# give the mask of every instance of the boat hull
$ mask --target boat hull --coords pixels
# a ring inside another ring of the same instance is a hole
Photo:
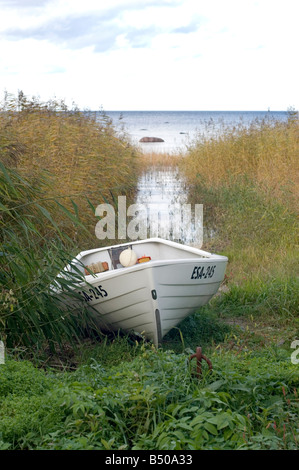
[[[159,344],[170,329],[178,325],[182,320],[207,303],[216,293],[224,277],[227,261],[226,257],[211,254],[194,249],[184,251],[179,245],[181,259],[177,253],[172,260],[170,252],[166,254],[167,259],[158,259],[121,269],[116,269],[95,275],[86,276],[86,282],[79,283],[77,291],[83,300],[93,308],[94,318],[99,327],[103,329],[116,331],[120,329],[138,332],[157,345]],[[173,242],[164,242],[169,247],[177,248]],[[80,259],[86,258],[89,252],[84,252]],[[132,247],[136,250],[139,245],[132,243]],[[203,257],[201,253],[207,253],[208,257]],[[163,243],[160,241],[151,243]],[[90,253],[94,253],[94,249]]]

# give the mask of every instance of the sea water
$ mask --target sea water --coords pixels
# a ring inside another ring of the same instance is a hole
[[[113,124],[120,133],[124,132],[129,135],[133,143],[139,146],[143,152],[153,151],[160,153],[170,153],[185,152],[196,137],[203,135],[206,137],[213,136],[220,133],[225,128],[237,126],[241,124],[246,126],[256,120],[274,121],[287,119],[288,113],[283,111],[105,111],[105,114],[112,119]],[[140,139],[144,137],[157,137],[163,139],[165,142],[147,143],[139,143]]]

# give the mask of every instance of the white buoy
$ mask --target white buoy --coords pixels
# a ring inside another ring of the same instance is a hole
[[[135,265],[137,261],[137,256],[135,252],[131,249],[130,248],[121,252],[120,257],[119,255],[119,260],[122,265],[122,266],[127,267]]]

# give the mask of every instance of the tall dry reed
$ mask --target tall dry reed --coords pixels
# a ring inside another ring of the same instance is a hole
[[[150,170],[154,168],[158,168],[161,169],[165,168],[169,169],[170,168],[176,168],[181,160],[182,156],[178,154],[167,153],[151,152],[146,151],[146,152],[141,153],[140,160],[140,168],[144,171]]]
[[[41,173],[47,170],[52,178],[52,184],[44,195],[44,198],[59,198],[65,206],[80,214],[80,218],[90,228],[91,238],[95,240],[94,229],[96,222],[92,209],[105,200],[112,200],[117,195],[133,195],[136,184],[138,171],[138,153],[125,134],[119,135],[105,113],[83,112],[76,108],[68,109],[63,101],[51,101],[43,103],[36,99],[27,99],[21,91],[17,97],[6,94],[0,110],[0,161],[10,168],[17,169],[20,174],[29,179],[32,183],[40,178]],[[65,225],[65,230],[82,241],[68,221],[56,220]]]
[[[199,137],[191,146],[186,156],[181,160],[180,167],[191,189],[190,195],[195,201],[203,203],[204,217],[204,224],[213,229],[213,236],[204,240],[204,248],[214,252],[222,252],[229,257],[228,275],[232,282],[244,282],[250,279],[257,281],[282,278],[282,284],[298,275],[298,252],[297,248],[298,234],[299,156],[299,122],[296,113],[290,113],[287,122],[266,120],[253,122],[248,126],[241,124],[233,128],[223,128],[216,137],[210,138]]]
[[[254,121],[247,127],[241,123],[233,128],[223,128],[218,136],[210,138],[199,137],[190,147],[187,157],[182,160],[182,167],[190,183],[204,181],[206,185],[215,187],[232,183],[241,177],[254,181],[266,192],[282,201],[292,201],[295,205],[299,195],[299,122],[295,115],[290,114],[288,121],[284,122],[266,120]]]

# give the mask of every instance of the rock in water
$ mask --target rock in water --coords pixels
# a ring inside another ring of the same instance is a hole
[[[164,142],[164,140],[160,138],[156,137],[144,137],[140,139],[139,142]]]

